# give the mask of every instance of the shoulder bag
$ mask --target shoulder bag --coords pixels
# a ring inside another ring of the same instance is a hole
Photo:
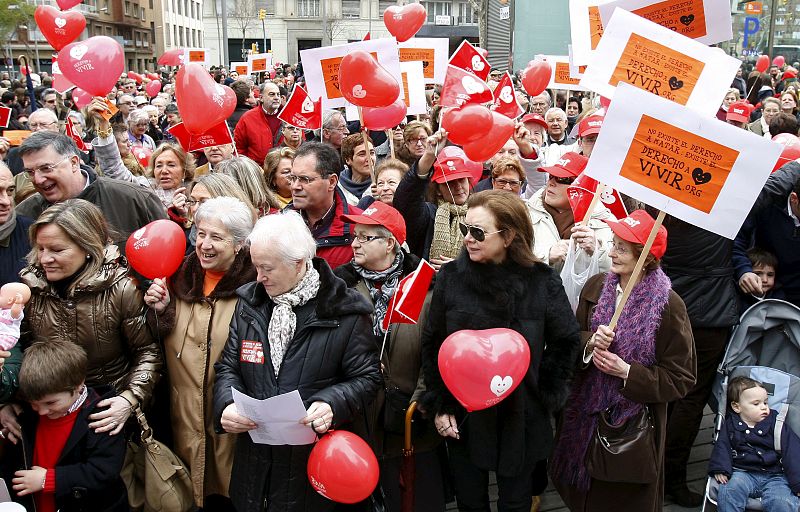
[[[587,451],[587,468],[592,478],[602,481],[646,484],[655,482],[658,474],[655,440],[655,429],[651,411],[647,405],[643,405],[640,412],[621,425],[613,425],[610,421],[610,413],[608,409],[600,412],[596,429]]]

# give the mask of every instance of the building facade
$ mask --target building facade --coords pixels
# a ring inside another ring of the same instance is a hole
[[[207,4],[214,0],[155,0],[154,20],[155,48],[155,56],[159,56],[169,49],[183,47],[204,47],[205,41],[204,37],[203,4]]]

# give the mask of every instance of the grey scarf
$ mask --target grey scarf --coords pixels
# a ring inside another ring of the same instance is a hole
[[[385,316],[387,312],[389,301],[394,294],[398,286],[399,281],[402,275],[402,269],[404,258],[403,251],[397,252],[397,254],[391,266],[383,271],[372,271],[353,263],[354,270],[364,279],[370,294],[375,310],[373,317],[373,331],[375,335],[382,336],[385,334],[382,325]],[[376,283],[381,283],[380,287],[376,287]]]
[[[8,220],[0,226],[0,240],[5,240],[14,230],[16,226],[16,214],[15,210],[12,205],[11,214]]]

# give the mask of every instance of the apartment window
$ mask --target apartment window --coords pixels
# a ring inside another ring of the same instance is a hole
[[[145,8],[143,7],[141,7],[140,16],[141,20],[145,20]]]
[[[131,5],[129,1],[125,1],[124,8],[124,14],[126,15],[130,15],[131,13]]]
[[[276,4],[275,0],[266,0],[264,8],[266,9],[266,14],[271,15],[275,15],[276,11],[275,2]]]
[[[297,0],[297,9],[299,17],[320,17],[320,0]]]
[[[451,8],[452,4],[450,2],[430,1],[424,3],[427,10],[428,18],[428,23],[434,23],[436,15],[445,16],[452,16]]]
[[[177,3],[177,13],[179,14],[183,14],[182,7],[182,0],[178,0]]]
[[[377,16],[382,19],[383,13],[388,7],[392,6],[397,5],[397,2],[392,0],[379,0]]]
[[[460,2],[459,7],[460,12],[459,15],[459,24],[478,25],[478,18],[476,14],[473,10],[471,6],[468,2]]]
[[[347,18],[356,19],[360,17],[360,0],[342,0],[342,14],[343,18]]]
[[[149,0],[149,7],[151,10],[154,9],[153,0]]]

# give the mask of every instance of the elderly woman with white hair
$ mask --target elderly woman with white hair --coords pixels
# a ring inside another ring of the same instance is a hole
[[[132,110],[127,120],[128,128],[128,137],[132,147],[144,147],[153,151],[156,149],[156,145],[152,137],[147,134],[150,127],[150,116],[146,111],[140,110]]]
[[[189,466],[196,505],[207,510],[222,511],[233,510],[228,494],[235,438],[216,434],[214,428],[212,385],[214,381],[214,367],[228,339],[228,331],[237,301],[236,290],[256,278],[246,242],[254,223],[252,208],[239,199],[223,196],[205,200],[194,214],[197,235],[195,251],[187,256],[178,271],[166,282],[162,279],[156,279],[145,294],[145,302],[151,309],[148,313],[148,322],[164,342],[165,359],[170,383],[171,422],[176,453]]]
[[[231,324],[229,339],[215,368],[214,411],[217,431],[237,434],[230,490],[234,505],[238,511],[262,510],[266,502],[271,509],[287,512],[334,510],[335,504],[315,492],[308,481],[306,467],[313,444],[296,446],[255,444],[247,433],[258,425],[239,413],[232,399],[232,388],[260,400],[297,390],[308,410],[301,422],[321,435],[329,430],[346,428],[375,397],[382,380],[370,314],[373,308],[369,300],[335,276],[326,262],[315,256],[316,244],[300,215],[290,212],[280,215],[269,215],[259,220],[249,238],[251,258],[257,273],[257,280],[236,290],[239,297]]]

